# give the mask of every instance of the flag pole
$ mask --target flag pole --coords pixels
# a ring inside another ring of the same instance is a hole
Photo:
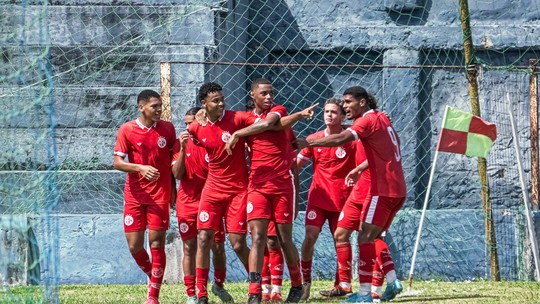
[[[431,170],[429,180],[427,187],[419,225],[418,229],[412,257],[408,280],[408,291],[411,291],[412,287],[412,283],[415,264],[420,238],[426,211],[429,200],[435,170],[439,151],[436,148]],[[440,132],[442,131],[449,107],[446,106],[441,125]],[[439,138],[440,140],[440,133]]]
[[[531,215],[529,208],[529,197],[526,188],[523,169],[522,160],[521,150],[519,145],[514,117],[512,112],[509,95],[507,92],[508,111],[512,128],[513,139],[514,145],[516,152],[516,157],[518,165],[520,182],[521,184],[523,200],[524,200],[525,210],[528,228],[531,239],[531,245],[535,264],[535,268],[536,280],[540,282],[540,270],[538,252],[538,245],[535,233],[532,222]]]

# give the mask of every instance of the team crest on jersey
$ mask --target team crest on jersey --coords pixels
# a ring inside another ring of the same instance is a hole
[[[181,223],[179,227],[180,232],[182,233],[186,233],[189,229],[189,228],[188,224],[184,223]]]
[[[250,202],[252,201],[248,202],[247,207],[246,206],[247,213],[251,213],[252,212],[254,207],[253,206],[252,202]]]
[[[337,148],[335,153],[338,158],[341,159],[345,157],[347,153],[346,154],[346,150],[341,147],[339,147]]]
[[[223,142],[226,142],[224,143],[229,142],[227,141],[231,138],[231,134],[228,131],[224,131],[222,134],[221,138]]]
[[[204,223],[208,221],[209,219],[209,215],[207,211],[201,211],[199,215],[199,220]]]
[[[124,224],[127,226],[131,226],[134,222],[134,220],[132,216],[133,215],[127,214],[124,219]]]
[[[159,148],[164,148],[166,146],[167,142],[165,138],[166,137],[160,136],[157,143]]]
[[[341,221],[344,217],[344,212],[342,211],[341,210],[340,215],[338,221]]]
[[[312,210],[308,212],[307,217],[310,220],[314,220],[317,216],[317,215],[316,211]]]
[[[205,160],[208,164],[209,162],[209,157],[207,153],[206,152],[204,159],[205,157]]]

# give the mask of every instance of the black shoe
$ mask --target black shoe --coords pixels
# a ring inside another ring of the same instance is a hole
[[[253,294],[251,295],[249,295],[248,302],[246,303],[251,304],[260,304],[261,302],[261,295]]]
[[[198,302],[196,303],[201,304],[208,304],[208,297],[204,296],[199,298],[198,297]]]
[[[301,285],[296,287],[291,287],[287,298],[285,302],[286,303],[299,303],[303,293],[303,286]]]

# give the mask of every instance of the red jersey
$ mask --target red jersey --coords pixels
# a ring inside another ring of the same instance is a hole
[[[314,173],[308,195],[308,206],[314,206],[324,210],[335,212],[341,211],[346,200],[351,190],[345,183],[345,178],[349,172],[355,168],[355,164],[356,142],[350,142],[338,147],[310,147],[302,149],[298,156],[301,159],[306,160],[313,159],[313,169]],[[327,136],[326,129],[308,136],[308,139],[321,138]]]
[[[195,144],[194,140],[190,138],[187,143],[185,150],[185,170],[183,175],[180,180],[180,185],[177,192],[176,202],[177,206],[182,206],[185,210],[186,214],[197,213],[200,197],[205,184],[208,172],[208,155],[202,146]],[[178,160],[180,154],[180,141],[176,139],[173,151],[172,165]]]
[[[267,131],[254,135],[248,137],[247,141],[250,148],[250,158],[251,162],[250,171],[250,187],[280,190],[286,188],[290,188],[292,176],[290,172],[291,166],[291,158],[293,150],[291,142],[294,133],[289,129],[277,131]],[[269,113],[277,114],[280,118],[288,115],[285,107],[278,105],[274,105],[268,110],[259,115],[254,111],[248,112],[252,119],[256,122],[260,119],[265,119]]]
[[[365,197],[370,190],[371,180],[371,176],[368,162],[368,168],[362,172],[358,180],[355,184],[352,191],[358,193],[357,197]],[[357,166],[363,163],[367,159],[365,150],[361,140],[356,140],[356,153],[355,157],[356,165]]]
[[[406,188],[403,170],[402,168],[400,146],[398,138],[389,119],[384,113],[375,110],[371,110],[355,120],[352,126],[347,129],[352,132],[356,139],[360,138],[364,147],[369,164],[371,179],[371,194],[375,196],[382,196],[399,198],[406,196]]]
[[[127,173],[126,183],[124,189],[124,198],[125,202],[145,204],[157,203],[158,204],[169,204],[171,195],[172,186],[171,169],[170,167],[172,150],[176,137],[174,126],[169,122],[163,121],[159,121],[149,128],[145,127],[138,119],[123,124],[119,129],[113,154],[124,158],[127,156],[129,162],[132,163],[152,166],[158,170],[160,174],[159,178],[153,182],[146,179],[138,172],[132,173]]]
[[[208,175],[205,187],[214,191],[218,191],[230,193],[245,190],[247,185],[247,168],[245,154],[245,141],[242,137],[237,142],[233,151],[232,155],[228,155],[225,148],[225,145],[232,133],[247,126],[250,119],[248,114],[244,112],[237,112],[225,110],[222,116],[215,123],[209,122],[203,127],[195,121],[189,125],[188,130],[193,137],[205,148],[208,155]]]

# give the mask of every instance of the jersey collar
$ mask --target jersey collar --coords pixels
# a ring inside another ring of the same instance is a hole
[[[225,109],[220,117],[218,117],[218,118],[215,122],[211,122],[208,118],[207,116],[206,118],[206,122],[212,125],[213,125],[218,122],[221,121],[225,114],[225,110],[226,111]]]
[[[136,120],[137,125],[142,129],[148,131],[151,129],[156,127],[157,123],[156,121],[151,127],[146,127],[139,119],[138,117]]]
[[[370,113],[374,113],[376,111],[372,109],[368,110],[370,111],[365,112],[362,116],[363,117]]]

